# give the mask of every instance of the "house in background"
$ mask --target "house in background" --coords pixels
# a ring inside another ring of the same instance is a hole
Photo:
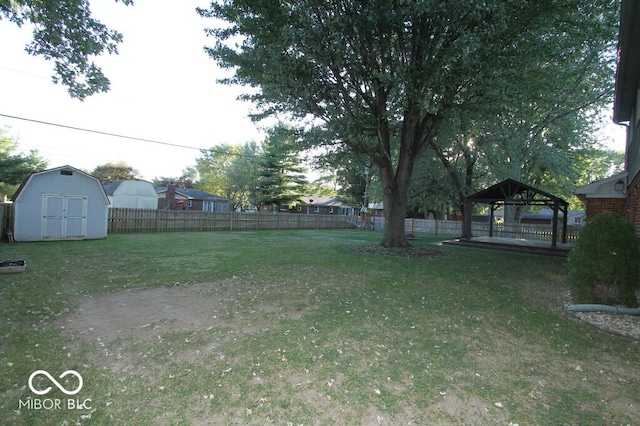
[[[41,241],[97,239],[106,238],[109,201],[100,181],[94,177],[70,166],[64,166],[30,174],[22,183],[13,198],[13,240],[18,241]]]
[[[575,190],[576,195],[584,201],[587,207],[587,221],[594,216],[605,211],[613,212],[633,222],[636,228],[636,233],[640,235],[640,98],[640,2],[633,0],[622,0],[621,5],[620,25],[618,45],[618,60],[616,76],[613,116],[613,122],[627,126],[627,135],[625,149],[625,172],[590,184]]]
[[[141,180],[116,180],[116,181],[102,184],[106,194],[110,202],[110,207],[115,208],[158,209],[158,195],[153,185],[149,182]]]
[[[384,216],[384,203],[382,202],[376,202],[374,203],[369,203],[367,207],[367,212],[373,216],[382,217]]]
[[[627,184],[627,177],[628,173],[626,171],[601,180],[599,180],[578,188],[574,190],[574,194],[583,202],[586,208],[586,216],[587,220],[601,213],[606,211],[615,213],[623,217],[627,218],[627,196],[626,192]]]
[[[290,212],[307,214],[338,215],[354,215],[354,208],[343,203],[342,199],[338,197],[314,194],[308,194],[301,197],[298,205],[289,210]]]
[[[187,188],[180,188],[170,184],[167,186],[159,186],[154,188],[158,196],[157,203],[157,209],[187,210],[213,212],[230,212],[229,199],[195,189]]]

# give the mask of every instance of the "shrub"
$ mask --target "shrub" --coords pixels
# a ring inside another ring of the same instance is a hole
[[[569,269],[568,278],[572,293],[578,303],[589,303],[620,304],[636,308],[637,304],[636,292],[640,282],[638,276],[639,250],[633,223],[609,212],[605,212],[596,216],[580,231],[579,236],[569,256]]]

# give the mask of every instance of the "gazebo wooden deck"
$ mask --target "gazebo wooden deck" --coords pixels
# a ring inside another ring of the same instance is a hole
[[[443,244],[448,245],[472,248],[487,249],[519,253],[562,257],[567,256],[573,247],[573,243],[556,243],[555,247],[548,241],[528,240],[512,238],[482,236],[463,239],[462,238],[451,240],[443,241]]]

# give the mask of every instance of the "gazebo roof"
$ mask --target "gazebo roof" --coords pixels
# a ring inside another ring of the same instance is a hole
[[[467,200],[476,203],[492,204],[515,205],[542,205],[551,207],[555,204],[562,207],[566,207],[570,204],[563,199],[541,190],[513,179],[507,179],[503,181],[467,197]]]

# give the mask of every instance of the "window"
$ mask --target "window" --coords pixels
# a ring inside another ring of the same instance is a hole
[[[314,213],[319,213],[320,208],[318,207],[320,206],[315,206],[314,209]]]
[[[73,171],[69,170],[61,170],[60,173],[62,175],[71,176],[73,175]]]

